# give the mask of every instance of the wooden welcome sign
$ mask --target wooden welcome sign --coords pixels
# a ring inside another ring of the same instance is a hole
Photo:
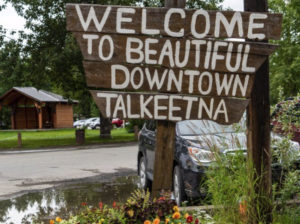
[[[257,70],[270,54],[275,50],[276,46],[263,43],[254,43],[232,40],[227,38],[245,38],[249,40],[263,40],[271,38],[276,39],[280,37],[280,27],[282,16],[278,14],[222,11],[190,10],[178,8],[146,8],[106,6],[83,4],[67,4],[67,30],[72,31],[80,46],[84,59],[84,66],[88,86],[105,89],[105,91],[90,90],[94,99],[104,117],[114,117],[134,119],[148,119],[178,121],[188,119],[209,119],[224,124],[238,122],[247,106],[253,84],[254,75]]]

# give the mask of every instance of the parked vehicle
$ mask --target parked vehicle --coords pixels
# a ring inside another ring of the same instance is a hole
[[[82,120],[78,120],[73,123],[73,127],[76,128],[82,128],[84,125],[86,120],[84,119]]]
[[[274,132],[279,133],[284,135],[288,133],[292,133],[292,139],[300,144],[300,99],[288,98],[288,99],[277,104],[274,111],[271,116],[271,123]]]
[[[94,118],[89,118],[85,120],[84,119],[83,127],[90,129],[92,129],[92,125],[93,125],[100,119],[97,117],[92,117]],[[100,120],[99,122],[99,127],[100,125]]]
[[[92,120],[90,120],[92,121],[88,124],[89,128],[94,129],[99,129],[100,127],[100,118],[96,117],[98,118],[96,118]]]
[[[187,120],[183,121],[177,122],[176,127],[176,131],[173,166],[173,193],[177,204],[179,205],[188,198],[197,199],[206,196],[204,191],[200,193],[199,183],[205,180],[205,172],[214,160],[214,153],[212,148],[216,147],[220,152],[225,154],[232,153],[238,150],[243,151],[245,155],[247,151],[246,143],[245,122],[242,122],[238,129],[235,125],[230,125],[228,126],[220,125],[212,121],[196,120]],[[140,186],[145,189],[151,187],[151,182],[153,179],[156,135],[156,125],[155,121],[147,121],[140,132],[139,140],[138,163],[138,172],[140,179]],[[296,142],[292,142],[293,146],[298,154],[300,150],[299,146]]]
[[[123,123],[123,120],[122,120],[118,118],[114,118],[116,119],[112,119],[112,125],[115,125],[117,127],[121,127]]]

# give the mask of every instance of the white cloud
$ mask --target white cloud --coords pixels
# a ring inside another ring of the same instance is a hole
[[[244,11],[244,7],[243,0],[224,0],[223,4],[221,4],[225,7],[223,8],[227,8],[229,7],[234,10],[237,11]]]
[[[6,8],[4,10],[0,11],[0,25],[2,25],[2,26],[10,31],[15,31],[24,30],[25,22],[25,20],[17,14],[15,10],[11,5],[12,4],[8,4]],[[2,0],[0,0],[0,5],[4,4]]]

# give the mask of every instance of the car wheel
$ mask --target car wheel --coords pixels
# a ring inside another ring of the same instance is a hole
[[[175,166],[173,173],[173,192],[175,201],[178,206],[180,206],[182,202],[186,200],[186,194],[185,196],[183,181],[179,166]]]
[[[147,178],[146,167],[145,158],[143,157],[141,157],[139,163],[139,180],[140,188],[145,190],[150,189],[151,183],[151,181]]]

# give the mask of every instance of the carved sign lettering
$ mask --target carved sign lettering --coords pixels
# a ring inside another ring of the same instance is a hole
[[[197,39],[210,37],[219,38],[242,38],[263,40],[264,39],[279,39],[281,30],[282,14],[275,14],[252,12],[215,11],[208,11],[201,9],[195,10],[191,10],[175,8],[144,8],[116,6],[107,6],[83,4],[67,4],[67,29],[73,32],[113,33],[131,35],[137,34],[148,35],[158,35],[174,37],[180,37],[191,36]]]
[[[82,4],[67,4],[67,29],[73,33],[79,44],[84,60],[84,66],[88,86],[107,90],[130,91],[135,92],[127,92],[91,91],[92,95],[102,114],[107,117],[116,117],[132,119],[149,119],[177,121],[187,119],[209,119],[224,124],[230,124],[239,120],[248,103],[247,99],[240,99],[250,97],[256,71],[271,53],[275,50],[277,46],[264,43],[253,43],[229,39],[221,40],[219,38],[245,38],[251,40],[277,39],[280,37],[282,16],[278,14],[222,11],[190,10],[175,8],[146,8],[105,6]]]

